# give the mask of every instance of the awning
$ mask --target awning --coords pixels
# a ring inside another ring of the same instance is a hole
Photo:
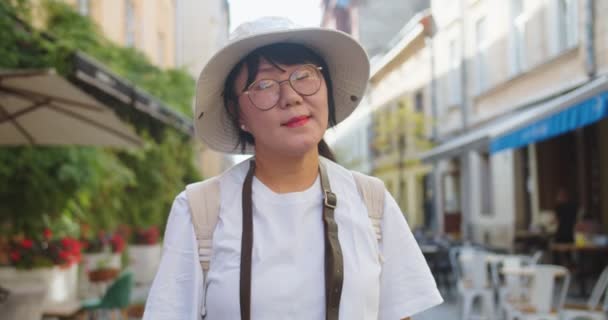
[[[518,148],[530,144],[542,141],[596,122],[608,116],[608,92],[604,92],[548,117],[510,133],[494,139],[490,145],[490,152],[495,153],[509,149]]]
[[[87,145],[121,147],[139,147],[143,141],[137,136],[130,126],[119,119],[110,108],[101,104],[74,86],[68,81],[51,70],[0,70],[0,145]]]
[[[559,95],[552,97],[545,98],[544,101],[530,104],[529,107],[521,108],[508,114],[498,117],[487,123],[449,140],[432,149],[420,155],[421,159],[426,162],[431,162],[442,159],[457,156],[468,150],[481,150],[492,151],[491,146],[496,140],[516,132],[515,130],[521,130],[563,111],[575,105],[579,105],[586,101],[591,100],[608,91],[608,76],[604,76],[599,78],[595,79]]]

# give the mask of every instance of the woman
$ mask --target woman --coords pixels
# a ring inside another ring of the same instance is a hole
[[[364,92],[369,75],[369,62],[362,47],[346,34],[328,29],[295,27],[288,20],[280,18],[265,18],[238,26],[229,43],[208,62],[198,81],[195,118],[197,135],[210,147],[221,152],[254,153],[255,159],[236,165],[220,176],[220,213],[213,234],[211,264],[205,280],[199,262],[196,239],[186,193],[178,194],[171,211],[165,235],[162,261],[147,301],[144,319],[200,319],[204,309],[205,319],[404,319],[442,302],[433,278],[398,206],[386,191],[381,230],[382,241],[378,242],[351,172],[333,162],[330,150],[322,139],[326,129],[338,123],[353,111]],[[326,222],[326,210],[331,207],[333,221]],[[321,184],[330,184],[332,192],[322,192]],[[252,237],[252,249],[246,246],[248,236]],[[243,219],[247,211],[252,217],[252,222]],[[337,230],[327,227],[326,223],[333,223]],[[242,272],[250,272],[250,278],[242,276]],[[249,251],[251,260],[242,259]],[[253,235],[246,233],[247,228],[253,229]],[[250,285],[243,290],[244,280]]]

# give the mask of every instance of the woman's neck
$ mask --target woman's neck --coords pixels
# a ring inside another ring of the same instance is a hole
[[[316,180],[318,174],[319,156],[317,148],[315,148],[301,156],[289,156],[281,155],[277,156],[274,152],[270,157],[267,153],[256,150],[256,154],[255,158],[256,166],[255,176],[265,185],[273,191],[279,193],[299,192],[308,189]]]

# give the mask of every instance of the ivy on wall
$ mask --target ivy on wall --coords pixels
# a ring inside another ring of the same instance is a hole
[[[72,226],[85,223],[98,230],[110,230],[125,222],[135,227],[163,226],[174,197],[183,189],[185,184],[200,179],[194,164],[194,156],[190,138],[163,126],[161,139],[153,139],[143,131],[145,143],[142,148],[134,150],[117,150],[93,147],[42,147],[38,146],[0,147],[0,227],[5,235],[30,234],[50,225]],[[94,57],[113,71],[187,116],[191,115],[191,104],[194,91],[194,82],[184,70],[162,70],[150,63],[143,54],[133,49],[120,47],[104,38],[93,23],[62,2],[53,0],[41,1],[41,7],[34,11],[27,0],[0,1],[0,68],[10,69],[27,68],[54,68],[61,74],[68,75],[71,67],[69,58],[77,49]],[[33,12],[45,18],[44,34],[30,27]]]

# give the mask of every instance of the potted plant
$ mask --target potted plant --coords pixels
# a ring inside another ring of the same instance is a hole
[[[83,239],[85,255],[85,259],[84,268],[91,281],[102,281],[111,279],[115,277],[122,267],[122,261],[121,257],[126,248],[126,242],[122,234],[116,232],[109,234],[102,231],[95,237],[91,237]]]
[[[10,239],[6,248],[8,257],[7,262],[0,273],[0,282],[12,286],[27,286],[33,283],[43,285],[46,289],[46,294],[42,304],[45,305],[63,302],[76,299],[78,276],[78,265],[81,260],[81,242],[75,238],[67,236],[54,238],[51,229],[45,229],[36,237],[16,236]]]
[[[132,269],[137,271],[134,275],[135,282],[139,284],[150,284],[153,280],[160,262],[161,254],[160,234],[158,226],[152,226],[145,228],[137,228],[132,232],[131,237],[132,241],[129,247],[129,262]]]

